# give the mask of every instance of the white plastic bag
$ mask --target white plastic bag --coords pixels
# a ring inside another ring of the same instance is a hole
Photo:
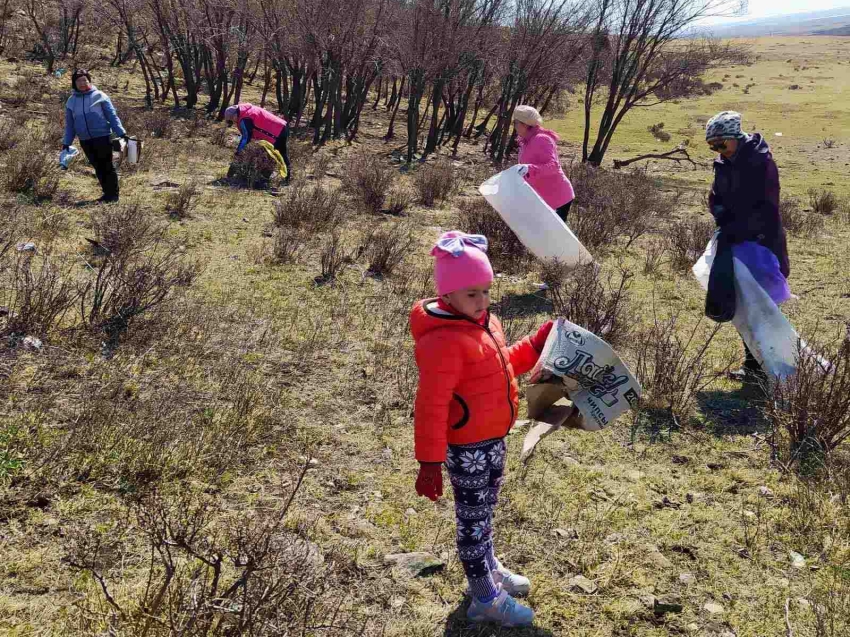
[[[59,157],[59,165],[63,170],[67,170],[72,162],[79,154],[79,150],[73,146],[70,146],[68,150],[61,150]]]
[[[479,191],[502,218],[530,252],[540,259],[556,259],[567,265],[590,264],[594,259],[569,228],[522,177],[518,166],[514,166],[497,174],[480,185]]]
[[[779,378],[784,378],[793,374],[796,370],[796,364],[799,348],[806,346],[800,341],[799,336],[779,308],[752,275],[747,267],[738,259],[733,257],[735,277],[736,311],[732,321],[747,346],[765,371]],[[716,235],[709,243],[703,255],[693,267],[692,271],[702,287],[707,291],[711,268],[716,252]]]

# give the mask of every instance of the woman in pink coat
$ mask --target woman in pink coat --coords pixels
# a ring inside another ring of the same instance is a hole
[[[563,172],[558,156],[557,145],[559,138],[555,132],[542,127],[542,117],[534,107],[521,105],[514,110],[514,124],[517,135],[519,147],[518,165],[527,182],[558,215],[565,222],[574,197],[572,184]]]
[[[286,121],[265,109],[246,102],[237,104],[227,108],[224,113],[224,118],[229,124],[235,124],[240,130],[242,137],[235,153],[239,154],[252,139],[264,140],[272,144],[281,154],[287,169],[286,183],[290,182],[291,174],[291,165],[287,146],[289,134],[289,128]]]

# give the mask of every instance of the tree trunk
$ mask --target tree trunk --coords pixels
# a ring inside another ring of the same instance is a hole
[[[372,110],[377,110],[380,102],[383,87],[384,83],[384,78],[378,78],[378,83],[376,97],[375,101],[372,107]]]
[[[387,93],[384,105],[388,110],[394,108],[397,97],[397,81],[395,77],[393,77],[392,93],[390,96],[388,90]]]
[[[394,103],[392,109],[392,113],[387,132],[384,138],[386,140],[391,140],[394,136],[394,123],[401,104],[401,94],[404,89],[405,78],[402,78],[401,83],[401,88],[394,98]],[[394,80],[393,90],[394,94],[396,91],[396,85]]]
[[[412,162],[416,153],[418,146],[418,141],[420,118],[419,107],[424,90],[424,71],[417,69],[410,73],[408,106],[407,115],[407,130],[408,136],[406,160],[408,164]]]
[[[432,115],[430,127],[425,149],[422,156],[427,156],[435,151],[437,146],[437,142],[439,115],[439,108],[442,97],[442,94],[445,82],[441,77],[435,83],[432,95],[431,104]]]

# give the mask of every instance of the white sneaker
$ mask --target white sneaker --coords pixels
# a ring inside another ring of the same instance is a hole
[[[506,590],[501,590],[498,596],[489,603],[483,603],[474,598],[467,612],[467,619],[472,623],[490,622],[497,623],[505,627],[529,626],[533,623],[534,613],[531,609],[521,604],[508,594]]]
[[[511,595],[528,595],[531,587],[530,580],[524,576],[514,573],[499,563],[498,564],[498,569],[491,572],[493,579],[497,586],[499,585]]]

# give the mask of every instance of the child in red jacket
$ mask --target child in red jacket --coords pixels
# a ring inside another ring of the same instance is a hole
[[[441,464],[446,463],[455,497],[458,550],[473,599],[466,616],[473,622],[494,621],[506,626],[530,625],[533,620],[533,611],[510,596],[529,592],[529,580],[506,569],[495,557],[492,539],[492,515],[503,479],[506,447],[504,438],[516,420],[518,405],[517,375],[529,372],[538,359],[553,324],[550,320],[543,325],[534,337],[527,337],[508,348],[500,322],[488,312],[493,271],[486,254],[487,238],[455,231],[443,234],[430,254],[435,257],[435,279],[439,298],[422,300],[413,307],[410,320],[420,381],[414,406],[415,452],[420,468],[416,484],[417,493],[435,501],[443,494]]]

